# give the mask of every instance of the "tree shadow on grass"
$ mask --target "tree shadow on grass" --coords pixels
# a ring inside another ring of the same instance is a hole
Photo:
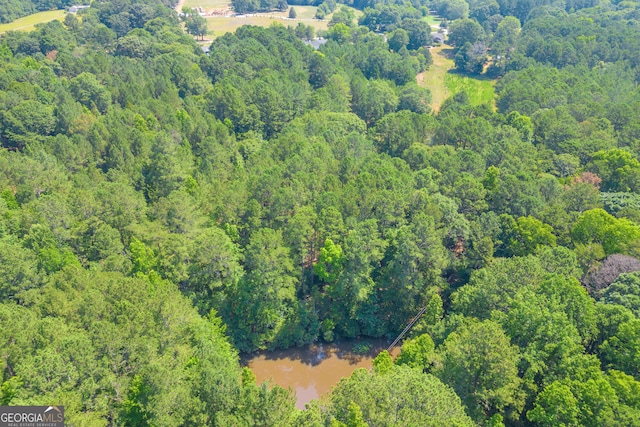
[[[452,47],[448,47],[444,48],[444,47],[437,53],[440,55],[450,60],[454,60],[455,56],[454,48]]]
[[[496,81],[496,79],[486,75],[487,74],[480,74],[470,73],[462,71],[455,69],[451,69],[446,73],[453,75],[455,75],[461,77],[465,77],[476,80],[483,81]]]

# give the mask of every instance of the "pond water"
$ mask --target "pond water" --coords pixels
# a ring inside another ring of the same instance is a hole
[[[302,410],[306,403],[328,392],[344,377],[348,377],[356,369],[361,367],[371,368],[373,359],[381,351],[387,348],[391,341],[384,340],[359,340],[332,344],[315,344],[300,348],[296,348],[259,353],[243,358],[243,364],[253,371],[259,384],[269,380],[285,388],[290,387],[297,393],[297,407]],[[397,347],[392,350],[392,355],[397,355],[400,349]],[[362,355],[362,349],[367,346],[371,349]]]

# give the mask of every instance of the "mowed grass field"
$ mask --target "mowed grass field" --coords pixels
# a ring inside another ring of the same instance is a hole
[[[431,15],[428,15],[422,19],[427,22],[430,26],[435,27],[439,26],[442,19],[443,18],[437,17],[435,17]]]
[[[420,85],[430,89],[432,96],[432,109],[437,112],[444,101],[448,98],[465,90],[469,96],[471,104],[476,105],[489,102],[494,104],[495,100],[494,80],[473,78],[454,72],[453,50],[451,47],[442,45],[431,49],[431,53],[433,58],[433,65],[426,71],[418,75],[417,79]]]
[[[184,7],[191,8],[201,7],[205,9],[205,10],[210,9],[226,9],[230,4],[228,0],[186,0],[184,3]]]
[[[10,31],[28,31],[33,29],[36,24],[49,22],[55,20],[63,20],[67,12],[60,10],[56,10],[54,11],[49,11],[41,12],[17,19],[9,23],[4,24],[0,24],[0,33],[4,33]]]
[[[454,95],[464,91],[469,95],[470,104],[477,105],[487,103],[493,103],[495,100],[494,80],[471,78],[467,76],[456,73],[450,72],[445,75],[444,83],[450,94]]]
[[[256,26],[269,27],[275,22],[287,26],[296,27],[300,21],[306,25],[314,27],[316,31],[319,30],[327,30],[328,21],[308,20],[293,20],[282,17],[264,16],[250,16],[241,18],[231,17],[208,17],[207,20],[210,32],[211,31],[210,35],[216,36],[220,36],[230,32],[234,32],[240,27],[244,25],[252,25]]]
[[[296,10],[296,19],[288,19],[289,11],[279,12],[280,11],[263,12],[236,17],[210,16],[206,17],[211,35],[216,36],[220,36],[229,32],[233,32],[238,28],[244,25],[251,25],[267,27],[276,22],[285,26],[289,26],[296,27],[300,21],[308,26],[312,26],[316,30],[327,30],[331,15],[322,21],[314,19],[316,13],[317,7],[311,6],[290,6]],[[209,2],[220,2],[220,0],[187,0],[186,4],[193,3],[192,7],[201,6],[205,8],[204,3]],[[364,13],[353,8],[356,20]],[[218,9],[226,8],[229,4],[227,3]]]

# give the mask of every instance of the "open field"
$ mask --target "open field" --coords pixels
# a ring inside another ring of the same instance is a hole
[[[428,15],[422,19],[427,22],[431,27],[439,27],[442,18],[438,17],[435,17],[431,15]]]
[[[450,72],[445,75],[444,85],[445,84],[449,92],[454,95],[463,91],[465,91],[469,96],[470,103],[473,105],[477,105],[485,103],[493,103],[495,100],[494,80],[473,78],[460,74]]]
[[[452,54],[452,49],[445,46],[440,46],[430,49],[433,59],[433,63],[427,71],[420,73],[417,77],[419,84],[429,89],[432,94],[432,101],[431,106],[434,111],[439,111],[441,105],[451,94],[445,84],[445,79],[447,74],[454,66],[454,62],[450,57]]]
[[[313,6],[290,6],[290,8],[292,7],[295,9],[297,16],[298,19],[314,19],[317,9],[317,7]],[[283,12],[283,15],[288,17],[288,10],[287,12]],[[307,23],[304,24],[308,25]]]
[[[312,26],[316,30],[327,30],[331,15],[328,15],[325,20],[321,20],[313,19],[316,13],[317,7],[311,6],[290,6],[295,8],[297,17],[294,19],[288,19],[289,10],[282,12],[278,11],[251,13],[251,14],[236,16],[208,16],[206,17],[211,35],[216,36],[220,36],[229,32],[233,32],[238,28],[244,25],[253,25],[267,27],[277,22],[285,26],[289,26],[296,27],[300,21],[308,26]],[[205,3],[212,3],[217,2],[222,5],[223,0],[187,0],[187,5],[192,4],[192,7],[202,6],[206,9]],[[356,20],[363,15],[362,11],[353,9]],[[217,9],[222,9],[229,7],[229,3],[225,3]]]
[[[473,78],[454,72],[453,49],[448,46],[439,46],[430,49],[433,59],[433,64],[427,71],[420,73],[417,77],[419,84],[429,89],[432,94],[432,109],[437,112],[444,101],[448,98],[462,91],[466,91],[469,96],[471,103],[475,105],[488,102],[494,102],[495,98],[494,84],[495,80]]]
[[[201,7],[206,10],[213,9],[226,9],[231,3],[227,0],[185,0],[183,6],[188,8],[192,8]]]
[[[244,25],[253,25],[267,27],[271,25],[275,22],[279,23],[285,26],[290,26],[294,27],[298,25],[298,22],[303,22],[305,25],[314,27],[317,30],[327,30],[328,21],[323,21],[308,19],[289,19],[274,13],[260,14],[241,17],[207,17],[209,28],[213,36],[220,36],[229,32],[233,32],[238,28]]]
[[[56,10],[54,11],[49,11],[41,12],[17,19],[12,22],[4,24],[0,24],[0,34],[10,31],[25,31],[32,30],[36,24],[48,22],[54,20],[63,20],[67,12],[60,10]]]

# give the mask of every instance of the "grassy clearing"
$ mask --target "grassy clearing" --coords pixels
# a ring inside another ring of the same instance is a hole
[[[0,34],[10,31],[31,31],[35,26],[37,24],[49,22],[55,20],[63,20],[67,12],[60,10],[55,11],[49,11],[41,12],[17,19],[9,23],[4,24],[0,24]]]
[[[435,17],[431,15],[428,15],[422,19],[427,22],[431,27],[439,27],[442,18],[438,17]]]
[[[429,89],[432,94],[432,101],[431,106],[434,111],[439,111],[441,104],[451,95],[445,83],[445,79],[448,72],[454,67],[454,63],[451,58],[452,54],[452,49],[444,46],[439,46],[431,49],[431,53],[433,58],[433,63],[427,71],[420,73],[417,77],[419,84]]]
[[[235,32],[236,29],[244,25],[251,25],[267,27],[277,22],[285,26],[289,26],[296,27],[300,21],[308,26],[312,26],[316,30],[327,30],[331,15],[328,15],[324,21],[314,19],[317,9],[315,6],[290,6],[296,9],[296,19],[288,19],[289,10],[282,12],[278,11],[262,12],[251,14],[248,16],[237,17],[231,16],[208,16],[206,17],[211,35],[217,37],[229,32]],[[227,0],[185,0],[184,6],[192,8],[201,7],[208,11],[213,9],[220,10],[231,10],[230,2]],[[363,15],[362,11],[349,7],[354,13],[356,20]],[[339,7],[346,7],[340,3]]]
[[[327,21],[293,19],[286,19],[286,13],[281,15],[273,13],[273,14],[257,16],[250,16],[238,18],[234,17],[207,17],[209,29],[214,36],[220,36],[229,32],[235,32],[236,29],[244,25],[251,25],[267,27],[276,22],[285,26],[290,26],[294,27],[298,25],[298,22],[303,22],[305,25],[314,27],[317,30],[327,30]]]
[[[485,103],[493,103],[495,100],[495,91],[494,89],[495,81],[487,79],[477,79],[454,73],[450,72],[446,74],[444,82],[449,92],[453,95],[464,91],[469,95],[470,103],[473,105],[477,105]]]
[[[191,8],[202,7],[206,10],[213,9],[226,9],[230,6],[230,2],[227,0],[186,0],[184,3],[184,7]]]
[[[453,49],[448,46],[439,46],[431,49],[431,53],[433,58],[433,65],[426,71],[417,76],[418,83],[431,90],[432,96],[432,109],[437,112],[444,101],[448,98],[465,90],[469,96],[471,104],[476,105],[489,102],[494,103],[495,101],[494,80],[473,78],[454,72]]]
[[[314,19],[317,9],[318,8],[314,6],[290,6],[290,8],[293,7],[295,10],[297,15],[297,19]],[[285,13],[287,17],[288,15],[288,11]],[[309,25],[309,24],[305,22],[305,25]]]

